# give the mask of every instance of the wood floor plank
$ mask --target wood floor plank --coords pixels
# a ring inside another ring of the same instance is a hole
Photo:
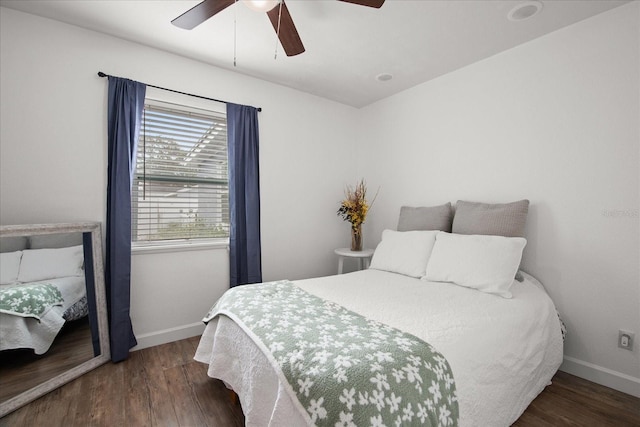
[[[195,354],[197,343],[195,343],[191,340],[186,339],[182,340],[176,342],[180,349],[182,355],[183,365],[193,362],[193,358]]]
[[[148,382],[147,380],[142,351],[136,351],[131,354],[128,360],[125,361],[127,373],[125,380],[123,393],[125,394],[125,418],[128,424],[134,426],[148,426],[152,424],[152,410]]]
[[[195,355],[195,350],[197,347],[200,341],[200,336],[195,336],[184,340],[192,344],[194,348],[194,353]]]
[[[196,362],[185,365],[187,377],[192,386],[197,403],[203,415],[208,426],[237,426],[239,427],[244,425],[244,416],[239,405],[233,405],[228,398],[227,389],[221,381],[209,378],[206,373],[207,370],[206,365]]]
[[[1,418],[0,419],[0,427],[20,427],[27,426],[31,425],[32,408],[33,402]]]
[[[550,389],[547,393],[553,401],[553,409],[560,414],[571,413],[571,420],[577,423],[573,425],[587,426],[591,425],[604,427],[631,426],[639,426],[633,422],[631,417],[626,416],[616,409],[609,408],[609,409],[603,407],[598,399],[592,399],[588,402],[584,401],[577,401],[573,399],[573,395],[559,389]]]
[[[153,347],[143,350],[142,355],[146,381],[149,393],[149,404],[151,408],[151,426],[179,426],[178,420],[170,396],[171,391],[167,385],[164,373],[165,369],[179,365],[175,353],[171,350],[175,348],[175,343],[171,343]]]
[[[640,405],[637,404],[637,399],[632,396],[622,393],[607,387],[600,386],[591,382],[560,371],[555,376],[555,385],[554,389],[556,393],[561,393],[580,406],[586,406],[596,412],[608,414],[615,413],[622,423],[637,419],[640,415]],[[598,395],[597,401],[593,401],[594,394]]]
[[[168,388],[172,391],[170,395],[179,425],[184,426],[207,426],[205,422],[200,409],[196,402],[196,397],[182,365],[177,367],[166,369],[164,373]]]
[[[172,405],[171,398],[169,394],[171,391],[168,389],[164,375],[161,373],[156,373],[155,375],[147,376],[149,387],[149,398],[151,409],[152,426],[178,426],[178,420],[174,409]]]
[[[91,423],[99,425],[109,425],[116,426],[125,424],[124,413],[125,397],[121,390],[123,390],[125,365],[122,363],[109,363],[100,367],[101,375],[97,375],[92,386],[91,394],[92,408],[91,412],[92,416]]]
[[[547,421],[544,413],[541,413],[530,407],[513,425],[514,427],[527,426],[548,427],[552,427],[555,425],[551,422]]]
[[[52,411],[51,404],[52,399],[56,397],[59,392],[58,390],[55,390],[50,393],[46,395],[41,398],[34,401],[31,405],[33,406],[31,414],[31,419],[27,420],[36,426],[41,425],[48,417],[55,417],[59,413]]]
[[[149,348],[143,354],[147,371],[155,369],[162,370],[178,366],[180,366],[193,361],[193,354],[187,351],[187,349],[191,350],[190,345],[184,345],[182,341],[173,342]]]
[[[78,394],[71,394],[71,390],[68,391],[68,398],[74,399],[76,405],[74,414],[73,415],[74,424],[69,424],[78,426],[85,425],[90,425],[92,405],[91,394],[94,381],[96,377],[101,375],[103,371],[97,369],[88,375],[83,375],[72,382],[71,385],[78,384],[79,392]],[[68,388],[66,385],[61,388]]]
[[[76,380],[71,382],[65,387],[60,387],[60,393],[59,400],[66,405],[66,410],[61,420],[61,425],[78,425],[76,422],[76,417],[79,412],[78,409],[82,400],[75,397],[81,395],[81,391],[82,381]]]
[[[207,376],[207,366],[192,360],[199,340],[195,337],[177,342],[133,352],[127,361],[116,364],[109,363],[77,379],[0,419],[0,427],[63,426],[67,427],[158,426],[192,427],[196,426],[219,427],[240,427],[245,424],[241,406],[230,401],[228,391],[222,382]],[[551,384],[535,399],[513,426],[520,427],[554,427],[558,426],[601,427],[640,427],[640,399],[590,382],[559,371]]]

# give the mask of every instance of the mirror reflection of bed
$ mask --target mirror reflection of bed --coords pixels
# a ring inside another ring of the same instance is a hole
[[[92,322],[95,326],[95,308],[93,319],[90,315],[89,302],[95,304],[91,298],[93,286],[93,273],[92,262],[85,263],[85,258],[91,259],[91,235],[87,232],[83,240],[83,233],[54,234],[12,237],[1,237],[0,242],[0,402],[6,401],[47,381],[97,356],[101,352],[95,331],[92,339]]]

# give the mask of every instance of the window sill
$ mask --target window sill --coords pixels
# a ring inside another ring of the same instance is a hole
[[[146,245],[132,246],[131,251],[133,255],[156,253],[166,253],[201,250],[222,249],[228,249],[229,245],[229,241],[225,239],[223,240],[219,240],[194,243],[184,243],[164,245]]]

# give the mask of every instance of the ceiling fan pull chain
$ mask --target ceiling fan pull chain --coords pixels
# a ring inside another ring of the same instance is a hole
[[[281,0],[279,2],[279,7],[278,22],[276,34],[276,45],[274,55],[274,60],[277,59],[278,48],[279,40],[280,28],[282,11],[283,3],[283,1]]]
[[[237,1],[239,0],[235,0],[234,9],[234,43],[233,64],[235,68],[237,65]]]

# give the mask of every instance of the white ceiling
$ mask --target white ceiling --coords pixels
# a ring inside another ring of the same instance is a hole
[[[542,12],[526,21],[514,22],[507,19],[508,11],[523,0],[387,0],[380,10],[333,0],[285,0],[306,49],[306,53],[288,58],[276,42],[276,36],[266,14],[252,11],[242,4],[232,5],[191,31],[183,30],[169,24],[171,20],[197,4],[199,0],[32,0],[28,1],[0,0],[0,5],[90,29],[171,52],[357,107],[361,107],[416,85],[566,26],[626,3],[629,0],[544,0]],[[234,17],[237,23],[236,54],[237,64],[234,68]],[[394,78],[381,83],[375,77],[382,73],[390,73]]]

